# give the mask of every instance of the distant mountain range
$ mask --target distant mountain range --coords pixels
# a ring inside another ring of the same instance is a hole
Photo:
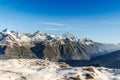
[[[34,33],[27,33],[23,34],[16,31],[12,31],[8,29],[6,29],[1,32],[0,33],[0,58],[8,59],[13,58],[46,58],[46,57],[51,59],[52,60],[90,60],[92,58],[96,57],[100,55],[106,54],[120,49],[120,45],[118,44],[106,44],[95,42],[91,40],[86,38],[84,39],[79,39],[73,35],[69,33],[64,34],[63,36],[53,35],[52,35],[38,31]]]
[[[65,62],[72,66],[76,66],[74,67],[78,66],[77,67],[83,66],[94,65],[99,65],[110,68],[116,68],[120,69],[120,50],[112,52],[111,53],[99,56],[95,57],[94,59],[88,60],[70,60]]]

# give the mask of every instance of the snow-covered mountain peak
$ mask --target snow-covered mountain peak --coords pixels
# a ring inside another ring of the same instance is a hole
[[[42,32],[38,31],[34,33],[33,33],[32,37],[37,36],[45,36],[47,34]]]
[[[2,31],[5,32],[9,30],[10,29],[6,28]]]
[[[46,40],[51,42],[52,41],[57,41],[55,40],[62,41],[63,41],[63,42],[67,40],[65,39],[67,39],[73,42],[81,42],[79,43],[90,45],[88,44],[93,44],[94,42],[86,38],[81,40],[77,38],[77,37],[72,34],[71,34],[68,32],[66,33],[62,36],[48,34],[43,32],[37,31],[33,33],[29,33],[23,34],[16,31],[13,31],[6,28],[7,29],[5,29],[1,32],[0,33],[0,39],[1,41],[5,41],[6,39],[4,38],[7,38],[8,41],[10,37],[11,38],[18,42],[28,42],[32,41],[36,42],[37,40],[37,42],[41,41],[45,41]],[[7,37],[10,36],[9,38]],[[10,40],[11,42],[11,39]]]
[[[38,31],[34,33],[33,33],[30,38],[31,38],[32,41],[36,41],[47,40],[46,38],[47,34],[39,31]]]
[[[3,30],[2,33],[7,34],[11,34],[11,31],[7,28]]]
[[[63,37],[66,38],[70,39],[72,41],[78,41],[77,37],[76,37],[72,34],[71,34],[68,32],[64,34]]]
[[[64,34],[63,33],[63,37],[71,38],[76,36],[73,35],[68,32]]]
[[[13,31],[7,28],[5,29],[1,32],[0,33],[0,34],[7,35],[17,35],[19,33],[17,31]]]
[[[11,36],[9,37],[12,38],[16,41],[21,42],[26,42],[35,41],[33,42],[38,41],[38,42],[41,41],[46,41],[44,40],[51,41],[55,41],[57,40],[60,41],[58,40],[63,41],[67,39],[68,39],[73,42],[79,42],[85,44],[87,44],[88,45],[93,43],[94,42],[86,38],[81,40],[77,38],[77,37],[72,34],[71,34],[68,32],[66,33],[62,36],[48,34],[40,31],[39,30],[33,33],[29,33],[23,34],[16,31],[13,31],[6,28],[7,29],[5,29],[1,32],[0,33],[0,39],[1,41],[5,41],[6,39],[4,38],[7,38],[8,41],[10,39],[6,37]]]
[[[7,29],[5,29],[1,32],[0,33],[0,41],[4,41],[15,42],[15,41],[20,42],[26,42],[31,40],[27,37],[27,36],[16,31],[13,31],[6,28]]]
[[[83,38],[85,39],[81,39],[80,42],[82,44],[87,44],[88,45],[93,44],[95,43],[91,40],[87,38]]]

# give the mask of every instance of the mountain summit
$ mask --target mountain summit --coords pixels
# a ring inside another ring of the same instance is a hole
[[[67,33],[62,36],[54,35],[52,35],[38,31],[34,33],[27,33],[23,34],[16,31],[12,31],[8,29],[6,29],[1,32],[0,33],[0,53],[3,59],[4,58],[39,58],[45,58],[47,57],[53,60],[88,60],[94,57],[108,53],[113,51],[118,50],[120,49],[120,47],[119,45],[109,44],[104,44],[92,41],[92,40],[86,38],[84,39],[79,39],[73,35],[67,32]]]

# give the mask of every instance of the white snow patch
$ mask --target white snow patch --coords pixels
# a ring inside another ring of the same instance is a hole
[[[55,63],[57,62],[48,61],[50,60],[33,59],[12,59],[8,60],[0,60],[0,80],[75,80],[72,78],[80,78],[82,80],[120,80],[120,70],[118,69],[110,69],[102,67],[70,67],[62,68],[57,64]],[[94,78],[88,79],[87,78],[87,74],[93,75],[91,76]],[[91,71],[87,70],[89,69],[93,69]]]

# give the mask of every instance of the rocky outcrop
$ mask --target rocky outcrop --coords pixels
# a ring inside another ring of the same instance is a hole
[[[40,56],[37,58],[43,58],[47,57],[53,60],[76,60],[85,59],[89,59],[90,58],[89,54],[88,54],[81,48],[79,47],[83,47],[78,45],[79,44],[74,44],[74,43],[70,41],[65,44],[61,44],[60,41],[55,41],[57,42],[48,43],[50,42],[42,42],[38,44],[36,44],[36,46],[31,48],[32,51],[38,56]]]
[[[13,59],[23,58],[28,59],[37,58],[35,54],[34,56],[34,54],[30,49],[29,47],[21,46],[16,43],[15,43],[11,45],[9,44],[10,45],[5,45],[0,47],[0,58],[5,59],[12,59],[15,58]]]
[[[88,44],[90,45],[80,43],[78,42],[73,42],[68,39],[67,40],[63,45],[61,42],[61,41],[48,42],[48,41],[41,42],[36,44],[37,45],[31,48],[31,49],[36,55],[37,56],[39,57],[37,58],[45,58],[47,57],[53,60],[88,60],[90,59],[92,55],[96,54],[100,54],[101,52],[100,53],[98,49],[101,48],[97,45],[101,45],[97,43],[95,44]]]

